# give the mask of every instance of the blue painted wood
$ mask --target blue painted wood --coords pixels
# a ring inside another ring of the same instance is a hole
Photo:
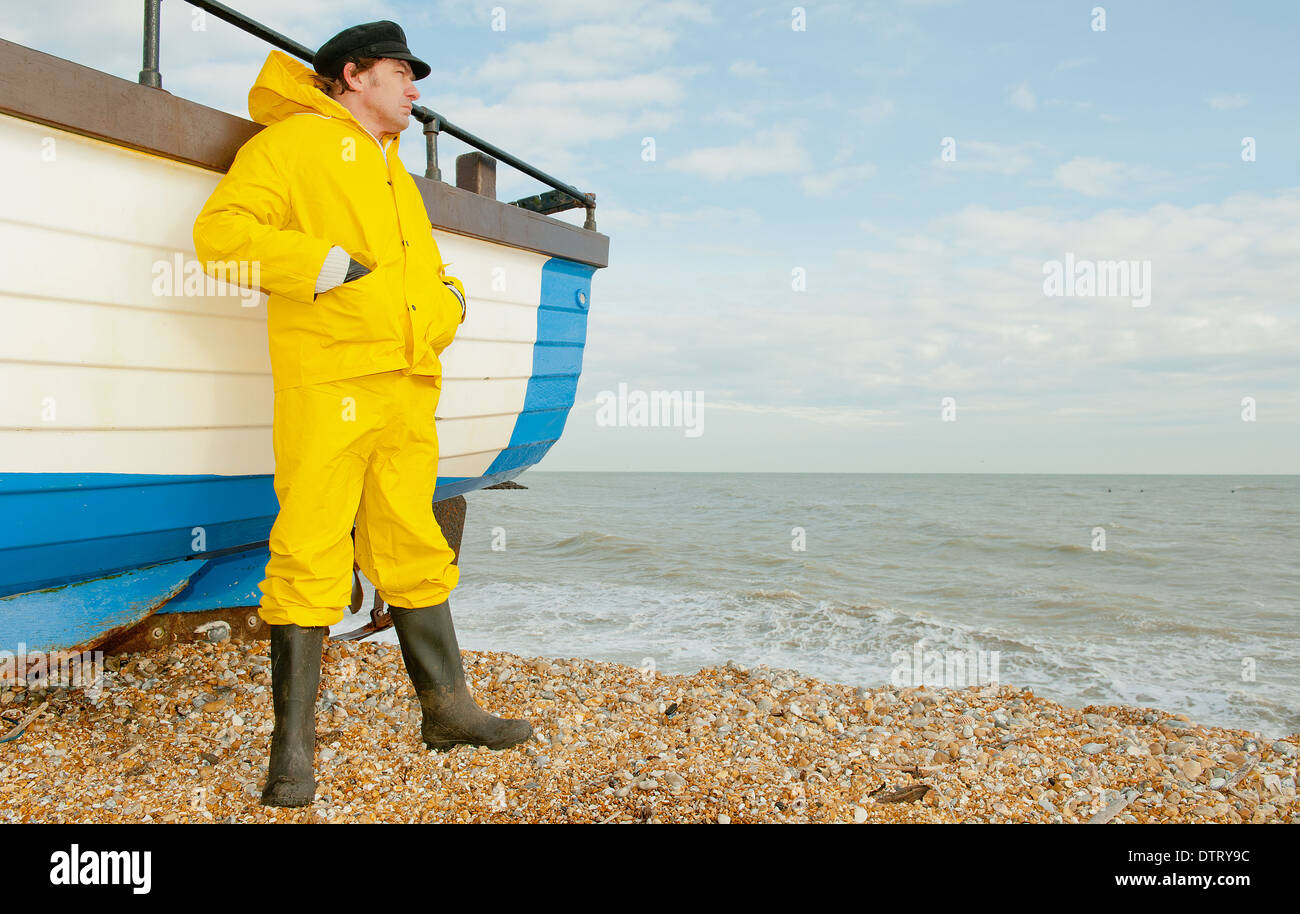
[[[512,480],[528,468],[526,464],[502,471],[486,473],[479,477],[451,478],[440,478],[435,494],[434,503],[474,491],[502,482]]]
[[[595,267],[552,257],[543,265],[536,341],[534,347],[532,372],[525,395],[524,405],[516,421],[509,444],[496,457],[485,475],[530,466],[540,461],[561,434],[576,395],[577,380],[581,371],[590,298],[590,286]]]
[[[567,376],[576,376],[581,370],[583,346],[563,341],[548,340],[544,342],[540,341],[535,345],[533,378],[543,378],[560,375]]]
[[[28,592],[80,580],[86,580],[209,551],[236,547],[266,539],[278,507],[270,476],[163,476],[91,473],[87,474],[6,474],[0,477],[0,514],[7,522],[0,526],[0,596]],[[202,528],[202,541],[196,539],[195,528]]]
[[[196,526],[204,529],[203,552],[238,547],[267,540],[278,508],[271,476],[243,477],[195,476],[139,476],[120,474],[9,474],[0,477],[0,514],[7,522],[0,526],[0,596],[23,593],[118,573],[154,563],[193,556]],[[525,464],[479,477],[438,479],[435,502],[518,476],[526,468]],[[237,517],[242,510],[253,516]]]
[[[207,560],[178,595],[159,609],[158,614],[258,606],[261,598],[259,584],[264,578],[269,552],[265,546],[253,550]]]
[[[22,651],[47,651],[87,647],[109,632],[136,624],[181,591],[201,565],[197,562],[178,561],[136,569],[117,575],[35,592],[0,598],[0,648],[17,654]]]

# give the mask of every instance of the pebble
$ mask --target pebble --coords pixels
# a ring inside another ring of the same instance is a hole
[[[531,720],[538,738],[501,752],[463,746],[445,753],[426,750],[419,737],[419,709],[396,644],[327,641],[317,718],[317,802],[296,810],[260,806],[273,721],[267,642],[175,644],[159,651],[113,657],[100,695],[0,689],[5,710],[24,715],[48,698],[52,703],[20,739],[8,744],[0,774],[0,822],[719,822],[1083,822],[1127,791],[1137,795],[1115,822],[1298,821],[1296,735],[1266,740],[1243,730],[1197,726],[1166,710],[1112,706],[1065,707],[1008,684],[965,690],[876,688],[812,680],[792,670],[711,666],[683,676],[582,659],[527,658],[501,652],[463,652],[467,683],[486,711]],[[879,803],[877,796],[921,785],[931,788],[910,801]],[[1231,794],[1216,791],[1253,758]],[[198,785],[206,787],[203,809],[189,805]]]

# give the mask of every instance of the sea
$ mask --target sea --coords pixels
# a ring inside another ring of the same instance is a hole
[[[516,480],[527,488],[471,492],[460,559],[461,579],[450,600],[462,649],[605,660],[671,674],[734,662],[749,668],[764,665],[851,686],[1011,684],[1072,707],[1119,704],[1185,713],[1193,722],[1243,729],[1271,737],[1300,733],[1300,476],[1171,476],[643,473],[528,472]],[[335,630],[354,628],[365,614],[346,618]],[[391,629],[377,638],[395,643]]]

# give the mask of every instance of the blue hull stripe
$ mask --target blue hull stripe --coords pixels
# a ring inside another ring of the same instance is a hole
[[[22,593],[190,556],[195,552],[223,549],[266,540],[278,506],[270,476],[145,476],[126,474],[10,474],[0,477],[0,500],[7,523],[0,530],[0,594]],[[196,527],[202,527],[201,548],[195,549]]]
[[[532,370],[523,407],[516,421],[510,441],[493,462],[485,475],[516,469],[521,470],[538,462],[560,436],[576,396],[577,382],[581,371],[590,294],[590,283],[595,267],[551,257],[543,266],[537,331]],[[587,304],[578,303],[579,292]]]
[[[0,637],[11,638],[27,632],[64,645],[85,643],[87,628],[152,612],[162,599],[166,613],[257,605],[268,554],[264,546],[208,560],[183,560],[194,553],[238,547],[267,540],[278,508],[271,475],[20,474],[0,474],[0,583]],[[438,478],[435,502],[511,479],[541,460],[560,436],[575,399],[585,343],[593,267],[552,257],[543,265],[532,373],[508,443],[479,478]],[[116,596],[122,616],[105,615],[99,610],[75,610],[81,621],[72,619],[66,584],[94,587],[82,604],[110,606]],[[203,542],[197,545],[195,527],[202,527]],[[31,613],[46,614],[37,626]],[[173,568],[170,572],[150,571],[152,567]],[[66,616],[66,634],[58,634]]]
[[[0,527],[0,597],[42,590],[192,555],[266,541],[279,508],[271,476],[132,476],[125,474],[33,474],[0,476],[0,499],[6,524]],[[524,465],[479,477],[439,479],[434,501],[439,501],[519,476],[528,466]],[[202,549],[195,550],[195,527],[203,528]],[[264,568],[268,551],[261,547],[261,563]],[[57,477],[57,486],[48,479],[39,476]]]

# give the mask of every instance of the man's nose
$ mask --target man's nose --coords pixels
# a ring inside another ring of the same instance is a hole
[[[413,101],[419,100],[420,94],[418,89],[413,83],[407,88],[406,95]]]

